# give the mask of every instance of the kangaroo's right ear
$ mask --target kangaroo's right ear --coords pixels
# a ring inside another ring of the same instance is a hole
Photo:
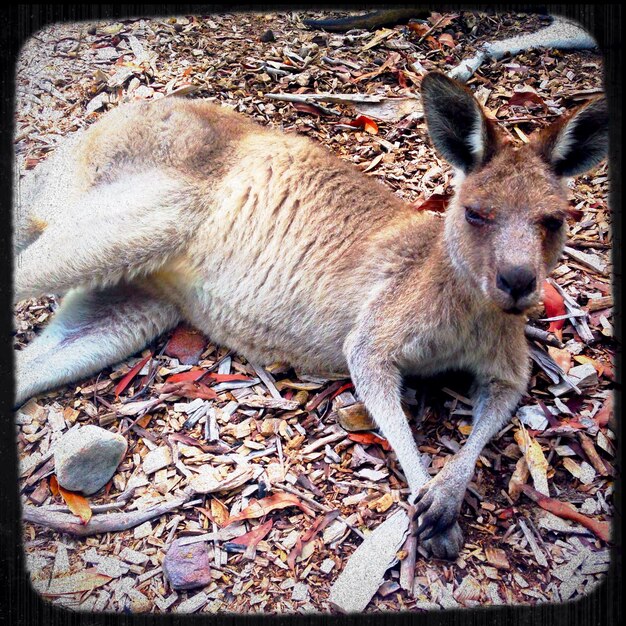
[[[492,158],[499,144],[498,137],[494,126],[486,117],[480,105],[467,87],[441,73],[431,72],[423,77],[421,84],[421,93],[425,117],[430,137],[435,147],[448,162],[465,173],[477,169]]]
[[[609,138],[609,130],[608,109],[606,99],[601,97],[594,100],[573,112],[570,116],[561,118],[538,134],[534,144],[541,155],[549,164],[557,175],[568,177],[577,175],[584,172],[598,164],[607,155]]]

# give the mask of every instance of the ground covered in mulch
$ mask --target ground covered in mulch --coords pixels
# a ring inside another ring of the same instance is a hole
[[[370,431],[348,432],[360,415],[351,382],[306,378],[280,364],[262,370],[184,327],[160,339],[141,354],[90,379],[31,400],[17,412],[21,489],[24,505],[51,513],[69,510],[55,485],[52,451],[57,438],[78,424],[95,424],[124,435],[130,447],[115,476],[102,492],[88,498],[94,517],[166,505],[196,486],[182,505],[131,529],[81,538],[24,522],[24,546],[34,586],[53,603],[80,610],[152,612],[327,612],[329,588],[362,538],[402,504],[406,491],[402,473],[385,441]],[[309,136],[389,186],[416,207],[433,198],[427,209],[440,210],[451,190],[451,169],[433,153],[418,109],[385,111],[343,103],[284,102],[266,97],[273,93],[307,94],[320,92],[413,96],[423,73],[432,69],[449,70],[484,42],[539,28],[546,18],[518,14],[488,15],[465,12],[387,29],[331,34],[304,29],[300,20],[315,13],[219,15],[51,26],[30,38],[18,63],[15,147],[20,168],[35,168],[67,134],[94,122],[106,111],[126,101],[175,95],[213,98],[266,125]],[[459,518],[467,542],[455,563],[426,559],[419,551],[410,589],[400,582],[400,565],[393,566],[366,611],[439,609],[460,606],[552,602],[579,598],[600,582],[609,564],[609,546],[580,521],[611,521],[613,508],[615,429],[612,414],[613,342],[607,166],[602,165],[571,184],[570,246],[554,273],[553,304],[537,311],[538,319],[574,313],[567,319],[533,324],[562,338],[564,349],[535,344],[535,368],[524,406],[482,453]],[[562,52],[546,50],[486,63],[468,84],[513,142],[525,142],[530,133],[601,91],[603,61],[599,52]],[[461,383],[455,378],[431,384],[424,400],[416,381],[408,381],[405,397],[419,446],[435,474],[468,437],[471,407]],[[162,562],[169,545],[180,537],[209,546],[212,579],[204,588],[174,592],[163,575]],[[47,322],[58,304],[53,295],[17,305],[15,345],[22,348]],[[577,522],[547,512],[520,490],[527,483],[576,508]],[[554,388],[566,372],[583,372],[578,390]],[[207,371],[200,384],[189,381]]]

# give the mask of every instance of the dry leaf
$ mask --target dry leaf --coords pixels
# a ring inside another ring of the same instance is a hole
[[[610,538],[610,534],[611,526],[609,522],[603,522],[595,520],[577,511],[571,503],[565,503],[546,496],[533,489],[528,484],[521,488],[525,494],[534,501],[542,508],[562,518],[577,522],[584,526],[595,534],[601,539],[608,542]]]
[[[536,489],[541,493],[547,496],[549,495],[547,476],[548,463],[538,442],[529,435],[526,429],[522,426],[514,435],[515,440],[523,453]]]
[[[318,517],[309,529],[300,534],[287,560],[288,565],[293,569],[297,558],[302,552],[304,545],[313,539],[318,533],[322,531],[334,520],[338,517],[340,512],[338,510],[334,510],[327,513],[323,516]]]
[[[230,522],[229,515],[229,511],[225,504],[216,498],[212,498],[210,503],[212,518],[219,527],[223,527],[227,526]]]
[[[181,372],[177,374],[173,374],[166,379],[166,383],[191,382],[197,381],[207,374],[206,370],[199,368],[193,368],[185,372]]]
[[[378,134],[378,126],[375,121],[368,117],[364,115],[360,115],[356,118],[348,122],[348,125],[358,128],[363,128],[367,132],[371,134]]]
[[[273,524],[273,520],[270,519],[263,524],[258,525],[248,532],[235,538],[231,543],[232,544],[253,548],[271,531]]]
[[[322,116],[330,115],[330,113],[326,111],[322,108],[314,103],[298,102],[291,102],[292,106],[298,111],[315,115]]]
[[[385,450],[390,452],[391,448],[387,440],[373,433],[349,433],[348,436],[349,439],[355,442],[363,444],[376,444],[381,446]]]
[[[130,383],[152,357],[154,353],[151,353],[148,355],[138,363],[122,378],[115,388],[115,396],[117,397],[127,388]]]
[[[443,33],[443,34],[439,36],[439,44],[445,46],[452,48],[456,47],[456,44],[452,35],[447,33]]]
[[[543,285],[543,301],[546,311],[546,316],[550,318],[564,315],[566,311],[564,300],[560,293],[546,280]],[[550,322],[549,331],[552,332],[562,329],[565,323],[565,319]]]
[[[95,569],[89,569],[70,575],[51,579],[49,585],[41,593],[45,596],[59,595],[89,591],[108,583],[112,578],[103,574],[98,573]]]
[[[439,213],[444,213],[453,195],[449,194],[431,194],[426,200],[420,203],[415,203],[413,206],[419,211],[433,211]]]
[[[518,500],[522,492],[521,487],[527,482],[529,475],[529,471],[526,459],[522,456],[517,461],[515,470],[510,478],[508,488],[508,493],[510,497],[514,502]]]
[[[572,364],[571,362],[572,356],[570,352],[566,349],[561,349],[549,346],[547,348],[549,354],[562,370],[567,374],[570,369]]]
[[[206,385],[199,382],[178,382],[176,383],[165,383],[161,388],[161,393],[166,394],[172,393],[173,394],[190,399],[200,398],[206,400],[212,400],[218,398],[217,393]]]
[[[530,105],[534,105],[545,106],[543,98],[534,91],[530,90],[515,91],[509,100],[509,106],[522,106],[527,107]]]
[[[76,492],[69,491],[58,485],[59,492],[66,503],[71,512],[79,517],[83,524],[87,524],[91,518],[92,512],[88,500],[82,495]]]
[[[271,496],[258,500],[252,500],[250,504],[238,514],[230,517],[230,523],[243,520],[262,517],[274,510],[295,506],[299,508],[308,515],[313,515],[313,511],[307,506],[296,496],[292,494],[283,492],[278,492]]]

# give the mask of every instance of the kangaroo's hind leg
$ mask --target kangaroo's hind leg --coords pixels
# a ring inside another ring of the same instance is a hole
[[[180,183],[159,170],[125,177],[115,182],[99,185],[68,204],[32,243],[20,251],[15,260],[14,271],[14,301],[49,293],[62,294],[76,287],[100,288],[112,285],[120,281],[151,273],[181,251],[193,236],[198,215],[188,208],[193,202],[193,192]]]
[[[180,319],[177,309],[169,303],[157,298],[137,284],[122,283],[113,287],[97,290],[74,289],[66,295],[51,322],[42,333],[24,349],[16,352],[15,379],[16,383],[15,406],[20,405],[35,394],[84,378],[139,351],[153,339],[175,325]]]

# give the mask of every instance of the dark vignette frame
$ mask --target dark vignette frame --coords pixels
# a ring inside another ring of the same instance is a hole
[[[494,607],[423,613],[398,613],[333,616],[300,615],[280,617],[225,615],[146,615],[73,613],[45,602],[32,589],[23,566],[19,497],[17,491],[17,460],[12,406],[13,388],[11,268],[11,173],[13,154],[13,130],[15,62],[22,44],[32,34],[53,22],[163,15],[208,14],[213,12],[315,10],[363,10],[394,6],[436,9],[441,12],[467,9],[550,13],[574,18],[596,38],[604,55],[605,87],[609,101],[610,121],[610,181],[609,202],[613,215],[613,287],[616,298],[615,327],[618,344],[617,358],[616,413],[621,407],[621,365],[622,314],[621,307],[622,252],[621,226],[622,104],[622,9],[619,3],[605,4],[476,3],[341,2],[340,6],[323,0],[317,0],[312,7],[297,1],[272,0],[258,4],[248,2],[199,4],[14,5],[0,9],[0,146],[0,298],[3,305],[0,309],[2,364],[0,368],[0,463],[4,468],[4,475],[0,481],[0,594],[0,622],[26,626],[35,625],[141,624],[254,623],[267,620],[271,622],[321,624],[337,621],[348,623],[412,624],[473,625],[508,624],[512,626],[534,624],[561,626],[590,626],[621,623],[622,614],[621,579],[621,478],[617,479],[613,533],[615,544],[608,576],[591,594],[575,602],[524,607]],[[620,472],[622,446],[618,445],[616,468]],[[618,421],[617,443],[621,445],[621,428]]]

